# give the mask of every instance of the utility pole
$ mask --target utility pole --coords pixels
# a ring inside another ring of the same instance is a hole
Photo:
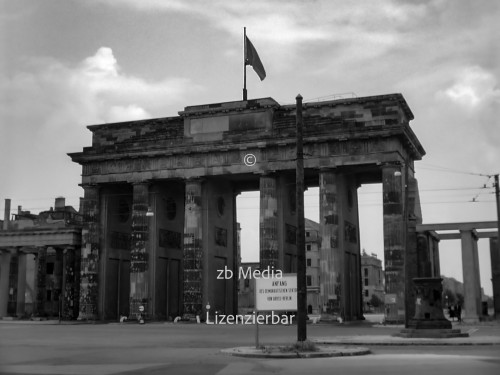
[[[246,67],[247,63],[246,36],[246,27],[244,27],[244,69],[244,78],[243,97],[243,101],[247,101],[247,97],[246,78]]]
[[[500,195],[499,190],[500,192],[499,183],[499,174],[495,174],[497,175],[494,175],[495,187],[495,192],[497,208],[497,222],[498,230],[497,239],[497,243],[500,249],[500,201]]]
[[[497,175],[494,175],[495,187],[495,193],[497,209],[497,241],[498,253],[500,256],[500,195],[499,190],[500,192],[499,183],[499,174],[495,174]]]
[[[494,315],[497,320],[498,318],[499,304],[496,298],[498,294],[497,293],[496,289],[498,286],[498,266],[498,260],[500,256],[500,212],[499,173],[494,176],[494,182],[495,192],[497,211],[497,228],[496,249],[492,248],[490,249],[490,253],[492,264],[491,266],[492,270],[492,278],[494,298]],[[492,263],[497,261],[497,264]],[[496,255],[494,254],[496,250]]]
[[[299,93],[296,98],[296,195],[297,217],[297,308],[298,317],[297,322],[297,341],[302,342],[307,339],[306,319],[307,297],[306,272],[305,245],[305,231],[304,208],[304,177],[303,154],[303,129],[302,106],[302,97]]]

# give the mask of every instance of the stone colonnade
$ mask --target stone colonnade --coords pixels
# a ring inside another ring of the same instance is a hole
[[[500,316],[500,253],[496,244],[498,233],[494,231],[490,232],[479,232],[475,229],[496,229],[497,222],[471,222],[469,223],[457,223],[427,224],[417,225],[418,236],[419,240],[418,247],[419,253],[425,253],[420,249],[425,247],[425,251],[431,257],[423,262],[419,262],[419,267],[426,266],[421,274],[431,277],[440,277],[437,248],[437,243],[441,240],[460,239],[461,245],[464,305],[462,309],[462,321],[470,323],[477,323],[483,316],[478,247],[477,241],[481,238],[490,238],[490,247],[494,305],[494,313],[496,317]],[[436,233],[436,231],[458,231],[458,233]]]
[[[11,316],[22,317],[28,315],[37,318],[43,318],[49,314],[60,315],[62,319],[75,319],[78,315],[79,275],[80,277],[79,264],[80,260],[79,251],[73,246],[46,246],[35,247],[14,247],[1,250],[0,261],[0,317]],[[50,287],[51,301],[57,301],[58,307],[47,312],[47,258],[49,249],[55,253],[52,271],[53,277],[53,282]]]
[[[362,310],[362,295],[360,262],[359,225],[357,194],[358,183],[355,174],[344,174],[341,169],[325,168],[319,171],[318,178],[320,209],[320,234],[321,238],[320,257],[320,310],[324,313],[336,314],[350,320],[361,318]],[[405,197],[404,170],[401,177],[401,164],[385,164],[381,166],[383,179],[384,223],[384,239],[386,266],[389,270],[386,280],[386,287],[392,298],[387,302],[390,314],[387,321],[404,322],[405,306],[405,277],[406,223],[403,219],[405,212]],[[283,219],[280,212],[282,194],[278,179],[272,175],[260,176],[260,251],[261,267],[273,266],[283,267],[283,262],[279,260],[283,249],[279,234]]]
[[[357,182],[355,174],[347,175],[336,169],[325,169],[319,171],[321,258],[320,263],[320,303],[322,312],[338,314],[348,320],[360,318],[362,309],[359,261],[359,221],[357,205]],[[56,279],[55,291],[63,296],[61,311],[63,318],[91,320],[103,319],[98,306],[106,301],[99,283],[106,283],[106,269],[102,264],[107,226],[103,223],[101,211],[105,205],[102,185],[84,186],[82,248],[66,247],[55,247],[56,255],[54,270]],[[205,246],[208,228],[214,219],[210,199],[204,191],[207,179],[185,180],[183,185],[184,207],[179,207],[183,212],[181,293],[180,297],[181,312],[190,317],[204,313],[205,304],[217,294],[206,282],[210,265],[205,255],[212,251],[211,246]],[[260,197],[260,250],[261,268],[272,267],[288,272],[296,271],[295,226],[294,208],[288,197],[295,186],[281,174],[259,175]],[[401,321],[405,311],[405,273],[404,267],[406,227],[403,218],[405,213],[404,178],[398,174],[401,170],[400,165],[382,165],[385,251],[388,320]],[[145,308],[145,316],[152,316],[153,306],[149,306],[156,281],[150,275],[153,264],[150,250],[157,244],[156,231],[151,228],[152,221],[145,215],[152,203],[151,196],[153,182],[131,184],[132,205],[130,231],[130,287],[128,300],[130,316],[134,315],[142,304]],[[46,281],[45,277],[47,246],[31,251],[36,257],[36,297],[33,308],[34,316],[45,315]],[[2,271],[10,269],[12,256],[19,253],[17,267],[17,312],[21,315],[23,298],[26,250],[12,249],[2,251]],[[0,280],[0,314],[6,315],[9,296],[10,272],[2,272]],[[212,183],[211,195],[217,196],[218,183]],[[235,291],[225,290],[229,294]],[[231,239],[235,234],[229,233]]]
[[[347,175],[336,169],[324,169],[319,172],[321,253],[320,274],[320,293],[323,312],[342,314],[346,320],[361,318],[361,291],[359,261],[359,221],[357,205],[357,183],[355,174]],[[78,318],[91,320],[100,319],[99,305],[105,302],[100,285],[107,277],[101,263],[106,226],[102,221],[103,196],[98,185],[84,187],[85,194],[83,204],[84,224],[81,249],[56,247],[56,260],[54,270],[56,278],[55,288],[57,293],[63,295],[62,314],[64,318]],[[187,180],[184,184],[184,194],[182,246],[182,280],[181,311],[188,316],[198,315],[203,312],[209,297],[218,294],[207,286],[207,268],[212,267],[204,257],[212,250],[210,246],[204,246],[208,228],[213,220],[210,197],[203,193],[206,180]],[[294,207],[288,198],[294,185],[278,173],[260,175],[260,245],[261,267],[274,267],[285,272],[295,272],[296,263]],[[403,220],[405,203],[403,178],[397,173],[401,166],[385,165],[382,167],[383,185],[385,258],[387,271],[386,282],[389,310],[388,317],[399,321],[404,314],[405,302],[404,274],[405,224]],[[154,280],[148,275],[153,265],[150,253],[157,241],[152,241],[150,223],[146,215],[149,205],[152,182],[132,184],[129,306],[131,315],[137,311],[139,305],[144,306],[147,317],[154,307],[149,306]],[[36,250],[36,299],[33,311],[35,315],[43,316],[46,292],[45,278],[47,246]],[[2,271],[0,281],[0,315],[6,316],[9,291],[11,258],[16,250],[2,250]],[[24,255],[18,255],[17,288],[18,314],[22,312],[21,304],[25,279]],[[215,241],[222,248],[227,238],[234,238],[233,233],[224,233],[224,228],[217,228]],[[217,183],[213,183],[211,190],[217,196]],[[224,292],[233,294],[232,289]]]

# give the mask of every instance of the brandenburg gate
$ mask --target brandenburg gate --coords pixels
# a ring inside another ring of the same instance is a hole
[[[237,313],[237,279],[217,279],[218,271],[226,267],[238,275],[236,197],[243,191],[260,191],[260,268],[272,267],[285,273],[297,272],[295,187],[296,105],[280,105],[270,97],[252,100],[190,106],[173,117],[89,126],[93,145],[69,156],[82,166],[82,186],[84,190],[79,319],[115,319],[120,316],[135,314],[142,305],[147,317],[153,319],[204,316],[206,303],[210,303],[214,312]],[[413,303],[404,295],[417,271],[406,258],[416,257],[416,225],[421,223],[421,216],[415,204],[418,199],[418,190],[414,174],[414,161],[421,159],[425,152],[409,125],[413,115],[402,94],[385,95],[308,103],[303,106],[305,183],[307,187],[319,187],[321,248],[320,275],[320,298],[327,311],[338,314],[348,321],[362,317],[358,203],[357,190],[361,184],[383,183],[383,209],[387,322],[403,322]]]

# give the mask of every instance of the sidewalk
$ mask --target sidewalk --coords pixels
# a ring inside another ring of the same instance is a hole
[[[309,336],[310,340],[320,345],[348,346],[352,346],[401,345],[452,345],[500,345],[500,322],[496,321],[481,322],[467,325],[462,323],[454,322],[453,328],[469,334],[469,337],[451,338],[407,338],[392,336],[404,329],[404,325],[383,325],[365,320],[357,322],[347,322],[342,324],[327,322],[321,322],[317,324],[308,324]],[[38,321],[11,319],[0,319],[0,326],[17,325],[69,325],[123,325],[129,326],[138,324],[135,322],[122,323],[112,322],[103,322],[42,320]],[[340,334],[330,335],[324,335],[324,326],[337,326],[340,330]],[[169,322],[147,322],[146,326],[159,325],[182,325]]]
[[[316,337],[311,340],[319,344],[338,345],[363,345],[367,346],[382,345],[390,346],[391,345],[433,345],[439,346],[452,345],[500,345],[500,336],[487,336],[469,332],[470,337],[448,338],[409,338],[397,337],[389,335],[361,335],[329,337]],[[466,330],[462,330],[462,332],[467,332]]]
[[[361,323],[355,322],[346,324],[365,328],[366,334],[343,335],[332,337],[325,336],[319,337],[314,337],[313,341],[319,344],[338,345],[443,345],[500,345],[500,321],[491,320],[472,324],[467,324],[460,322],[452,322],[452,328],[461,330],[461,332],[469,334],[469,337],[445,338],[412,338],[398,337],[394,335],[404,329],[404,325],[394,325],[372,324],[368,321]],[[376,331],[384,331],[383,335]]]

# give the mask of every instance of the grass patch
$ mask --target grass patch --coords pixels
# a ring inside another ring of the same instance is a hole
[[[284,353],[289,352],[314,352],[319,351],[319,349],[314,342],[308,340],[304,341],[298,341],[293,344],[282,346],[261,346],[260,348],[263,353],[282,352]]]

